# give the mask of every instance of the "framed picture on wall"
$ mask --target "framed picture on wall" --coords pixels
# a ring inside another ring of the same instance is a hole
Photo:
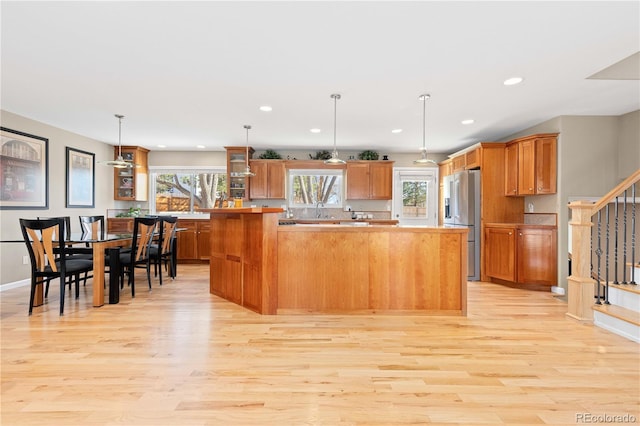
[[[95,207],[95,154],[88,152],[66,147],[66,208],[72,208],[77,207],[82,208],[84,207],[91,208]]]
[[[3,127],[0,127],[0,209],[48,209],[48,139]]]

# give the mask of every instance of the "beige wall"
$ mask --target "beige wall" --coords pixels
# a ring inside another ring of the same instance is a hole
[[[113,169],[96,163],[95,172],[95,208],[80,208],[66,209],[65,204],[65,164],[66,146],[89,152],[95,153],[96,162],[112,159],[114,148],[110,145],[4,111],[2,111],[0,118],[2,127],[20,131],[49,139],[49,205],[48,209],[30,210],[0,210],[0,240],[22,239],[19,227],[19,218],[35,218],[39,216],[72,216],[72,229],[75,233],[80,231],[80,226],[77,217],[81,215],[106,215],[106,210],[113,207]],[[5,284],[30,278],[30,266],[22,264],[22,257],[28,254],[24,243],[1,243],[0,248],[0,284]]]
[[[640,168],[640,110],[639,110],[619,117],[619,169],[618,179],[623,180],[634,172]]]

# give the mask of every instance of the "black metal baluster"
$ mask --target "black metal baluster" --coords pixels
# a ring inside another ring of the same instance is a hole
[[[631,188],[632,192],[632,196],[633,204],[632,208],[631,231],[631,284],[636,285],[635,276],[635,270],[636,264],[635,255],[636,233],[636,206],[637,202],[636,197],[636,188],[637,182]]]
[[[623,258],[622,263],[623,267],[622,280],[622,284],[627,284],[626,266],[627,264],[627,192],[626,188],[624,192],[623,205]]]
[[[614,212],[615,219],[614,238],[614,266],[615,264],[614,273],[614,279],[613,284],[619,284],[618,277],[618,249],[619,243],[618,239],[619,229],[619,214],[618,210],[619,202],[618,196],[615,197]]]
[[[601,294],[600,296],[601,288],[601,274],[600,276],[601,268],[601,257],[602,253],[601,246],[601,209],[597,213],[597,247],[595,253],[597,257],[597,281],[596,304],[601,304]]]
[[[605,276],[604,299],[604,304],[610,304],[608,299],[609,291],[609,237],[610,233],[609,214],[610,207],[607,203],[605,214],[606,225],[605,248]]]

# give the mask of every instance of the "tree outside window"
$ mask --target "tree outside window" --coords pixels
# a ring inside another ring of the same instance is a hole
[[[181,172],[175,173],[160,173],[154,174],[155,191],[155,212],[196,212],[202,209],[214,208],[216,200],[222,194],[226,192],[226,173],[222,172],[218,173],[213,172],[209,173],[201,172],[197,173]]]

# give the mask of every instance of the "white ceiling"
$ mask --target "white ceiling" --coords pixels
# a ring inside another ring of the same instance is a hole
[[[162,143],[169,149],[192,150],[201,143],[208,151],[245,143],[245,123],[253,126],[248,141],[257,149],[331,149],[333,142],[333,92],[343,95],[337,104],[337,144],[339,150],[377,149],[386,152],[418,152],[422,143],[422,93],[432,94],[427,104],[426,144],[429,152],[450,153],[479,141],[494,141],[559,115],[619,115],[640,109],[640,81],[587,78],[640,51],[640,2],[583,1],[557,2],[132,2],[1,2],[1,109],[112,144],[118,144],[116,112],[124,115],[122,143],[156,149]],[[515,75],[525,78],[522,84],[506,87],[502,81]],[[271,105],[273,112],[260,112],[260,105]],[[474,125],[461,125],[463,119],[475,119]],[[318,135],[308,131],[313,127],[323,129]],[[403,133],[390,133],[400,127]]]

